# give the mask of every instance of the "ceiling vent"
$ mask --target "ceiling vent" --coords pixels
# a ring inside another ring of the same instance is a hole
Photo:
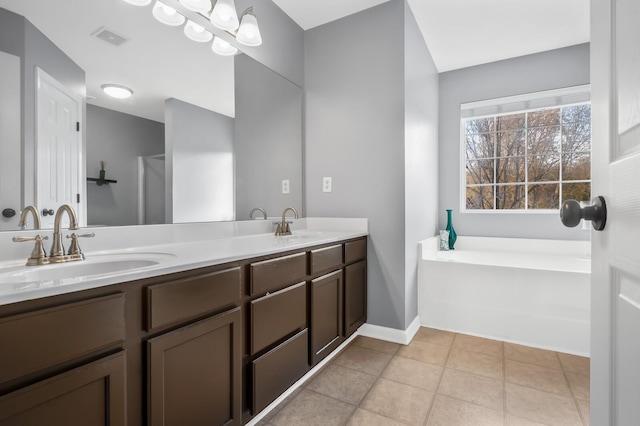
[[[124,36],[120,35],[111,30],[104,27],[100,27],[90,35],[102,40],[115,46],[119,46],[129,40]]]

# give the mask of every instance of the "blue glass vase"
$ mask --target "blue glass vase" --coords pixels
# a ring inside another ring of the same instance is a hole
[[[451,209],[447,209],[447,224],[446,229],[449,233],[449,239],[448,241],[450,250],[453,250],[457,237],[457,235],[453,226],[452,221],[452,211]]]

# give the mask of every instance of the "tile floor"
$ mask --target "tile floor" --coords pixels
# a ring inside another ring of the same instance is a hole
[[[261,421],[262,426],[352,425],[373,426],[381,425],[474,426],[582,426],[589,425],[589,359],[581,357],[426,328],[421,328],[411,343],[406,346],[358,336],[348,347]]]

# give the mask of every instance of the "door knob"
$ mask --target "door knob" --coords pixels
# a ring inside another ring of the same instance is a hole
[[[564,202],[560,211],[561,220],[564,225],[568,227],[574,227],[578,225],[581,219],[590,220],[594,229],[600,231],[605,228],[607,212],[605,200],[603,196],[598,196],[592,199],[592,206],[581,207],[579,202],[575,200],[567,200]]]
[[[42,212],[43,216],[52,215],[55,213],[53,209],[43,209]]]

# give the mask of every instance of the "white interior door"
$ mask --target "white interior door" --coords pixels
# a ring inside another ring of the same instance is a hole
[[[592,233],[592,322],[591,377],[591,425],[640,426],[640,153],[640,23],[640,0],[591,0],[591,63],[593,119],[593,194],[605,196],[609,211],[605,231]]]
[[[42,70],[37,69],[36,94],[37,111],[36,118],[36,206],[42,214],[42,228],[48,228],[53,227],[53,217],[42,210],[56,211],[58,207],[64,204],[70,204],[79,215],[79,199],[82,193],[81,178],[82,152],[81,133],[79,129],[79,119],[80,103],[64,86]],[[80,223],[84,221],[79,217]]]

